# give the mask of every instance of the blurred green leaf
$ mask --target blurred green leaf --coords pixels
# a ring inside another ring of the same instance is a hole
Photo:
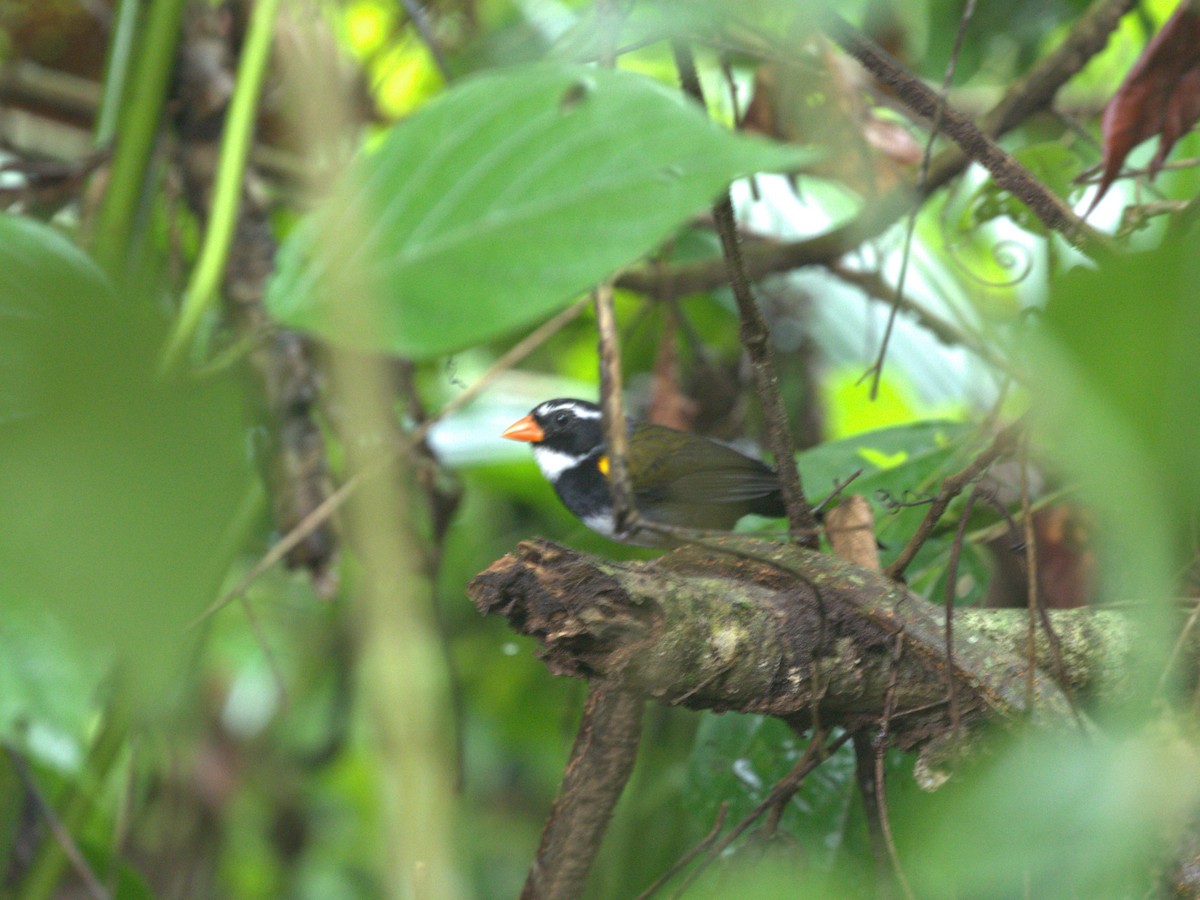
[[[152,691],[170,682],[181,653],[190,645],[183,628],[212,597],[226,562],[222,538],[250,479],[241,426],[241,393],[231,378],[186,383],[162,382],[154,374],[166,327],[150,306],[118,299],[94,268],[54,231],[36,223],[0,215],[0,314],[10,324],[0,345],[0,369],[6,373],[2,397],[6,415],[0,426],[0,495],[5,498],[5,526],[0,532],[0,600],[7,609],[50,610],[84,646],[113,649],[130,674],[130,684]]]
[[[912,462],[913,458],[948,447],[970,433],[971,427],[963,423],[933,420],[884,428],[825,443],[803,452],[797,459],[804,473],[822,479],[843,478],[858,468],[867,468],[866,474],[883,469],[893,469]],[[884,457],[897,457],[885,466],[879,464]]]
[[[1096,269],[1077,269],[1054,281],[1044,319],[1045,339],[1036,343],[1035,377],[1055,389],[1039,392],[1033,404],[1042,444],[1077,479],[1081,498],[1094,509],[1104,571],[1100,584],[1106,597],[1135,597],[1152,601],[1132,606],[1142,633],[1136,682],[1143,691],[1154,691],[1179,628],[1173,607],[1179,577],[1194,557],[1193,519],[1200,497],[1200,473],[1194,460],[1200,441],[1200,357],[1194,347],[1200,328],[1200,266],[1194,236],[1185,236],[1150,251],[1101,260]],[[1148,697],[1144,694],[1126,708],[1135,720],[1146,714]]]
[[[1200,332],[1200,263],[1194,238],[1169,242],[1154,251],[1108,260],[1097,270],[1076,269],[1057,281],[1045,317],[1046,328],[1063,355],[1062,360],[1106,408],[1101,415],[1114,417],[1147,461],[1144,467],[1157,481],[1158,497],[1178,516],[1190,515],[1200,498],[1200,471],[1195,464],[1196,447],[1200,445],[1200,357],[1194,344]],[[1090,430],[1108,425],[1088,415],[1098,411],[1080,398],[1077,426]],[[1096,434],[1100,450],[1117,436]]]
[[[96,709],[98,687],[108,672],[108,660],[93,647],[91,653],[81,649],[79,640],[73,640],[61,623],[45,611],[27,609],[14,604],[6,607],[3,626],[0,630],[0,740],[61,771],[74,771],[83,761]]]
[[[360,160],[321,212],[289,237],[267,303],[279,321],[355,347],[426,358],[493,338],[543,318],[604,277],[653,249],[735,177],[757,171],[796,168],[813,158],[812,152],[734,135],[711,122],[677,90],[632,73],[566,65],[542,64],[511,69],[466,80],[393,129],[378,151]],[[350,273],[381,306],[355,311],[349,297],[329,294],[335,271]]]
[[[927,814],[919,835],[910,833],[912,847],[905,856],[917,896],[964,896],[984,900],[1024,896],[1110,898],[1158,896],[1156,868],[1175,850],[1174,843],[1196,800],[1199,771],[1194,748],[1165,734],[1146,733],[1115,742],[1077,735],[1033,738],[1027,735],[993,756],[985,771],[945,790],[935,820]]]

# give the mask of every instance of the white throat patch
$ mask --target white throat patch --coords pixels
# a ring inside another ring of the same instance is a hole
[[[587,455],[574,455],[558,451],[539,445],[533,445],[533,451],[534,459],[545,477],[553,483],[561,473],[574,466],[584,459]]]
[[[583,516],[583,523],[590,529],[607,537],[613,538],[615,534],[614,529],[613,517],[611,512]]]

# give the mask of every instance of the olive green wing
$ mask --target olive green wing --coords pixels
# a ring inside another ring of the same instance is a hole
[[[660,426],[640,426],[632,435],[630,455],[637,467],[632,473],[636,486],[635,502],[675,502],[691,504],[712,504],[741,503],[767,497],[779,491],[776,473],[764,463],[719,443],[703,440]]]

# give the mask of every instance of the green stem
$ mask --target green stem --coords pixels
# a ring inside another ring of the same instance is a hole
[[[253,139],[258,102],[270,55],[275,19],[281,0],[258,0],[254,8],[238,69],[236,85],[224,126],[212,203],[200,256],[191,276],[179,315],[164,351],[163,368],[168,371],[176,366],[181,355],[189,345],[204,314],[211,305],[224,269],[236,226],[246,163]]]
[[[134,58],[132,50],[137,31],[139,0],[119,0],[115,11],[114,24],[103,80],[103,88],[94,128],[96,146],[101,147],[111,141],[115,134],[128,79]]]
[[[131,723],[131,714],[127,686],[117,679],[113,697],[103,725],[89,754],[85,772],[73,784],[70,794],[62,805],[60,816],[63,827],[74,836],[81,831],[93,806],[94,793],[101,788],[119,759],[128,739]],[[68,861],[62,846],[52,838],[43,841],[16,895],[21,900],[48,900],[56,895],[57,886],[66,870]]]
[[[153,0],[140,46],[134,80],[120,113],[118,132],[120,136],[114,157],[108,187],[98,217],[93,252],[97,261],[110,275],[117,276],[124,267],[129,249],[133,220],[151,158],[174,62],[186,0]]]

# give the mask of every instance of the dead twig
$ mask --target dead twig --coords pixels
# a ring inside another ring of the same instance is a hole
[[[646,900],[653,895],[702,853],[706,852],[718,838],[724,825],[728,810],[728,802],[722,802],[719,808],[712,827],[707,835],[698,843],[686,852],[669,868],[645,890],[637,896],[636,900]]]
[[[934,143],[941,129],[949,88],[952,82],[966,29],[974,12],[975,0],[967,0],[962,13],[938,98],[939,102],[924,149],[916,183],[916,192],[920,195],[924,193],[932,158]],[[888,346],[901,305],[910,260],[918,210],[915,206],[908,215],[899,271],[889,314],[876,359],[863,377],[873,374],[870,395],[872,402],[876,399]]]
[[[1024,380],[1022,373],[1013,366],[1011,362],[987,345],[979,335],[972,334],[958,325],[936,314],[906,294],[898,294],[884,280],[879,272],[866,272],[853,269],[841,262],[833,262],[826,265],[827,270],[841,280],[857,287],[870,299],[886,302],[898,301],[901,310],[912,314],[920,325],[931,333],[943,344],[965,348],[996,369],[1017,380]]]
[[[111,900],[111,895],[101,882],[86,860],[72,836],[42,793],[23,756],[12,748],[6,746],[5,750],[12,766],[25,790],[33,800],[38,811],[46,822],[72,868],[93,900]]]
[[[891,719],[894,711],[897,680],[897,663],[903,650],[904,634],[898,633],[893,645],[888,685],[885,693],[884,706],[880,732],[875,742],[874,778],[876,787],[875,794],[880,832],[897,881],[907,900],[915,900],[915,896],[909,884],[901,865],[891,828],[885,789],[884,757],[887,745]]]
[[[1030,512],[1028,440],[1021,440],[1019,457],[1020,481],[1020,492],[1024,534],[1024,554],[1026,565],[1026,577],[1028,620],[1028,629],[1026,653],[1027,663],[1026,686],[1026,701],[1031,707],[1035,699],[1033,685],[1033,674],[1035,667],[1037,609],[1039,605],[1036,536],[1033,518]]]
[[[859,731],[854,734],[852,741],[855,758],[855,779],[864,810],[878,896],[882,900],[890,900],[893,896],[891,868],[881,824],[878,795],[884,786],[876,779],[875,762],[875,743],[869,731]]]
[[[728,279],[738,308],[740,323],[740,341],[750,360],[756,389],[765,419],[768,446],[773,456],[789,520],[789,530],[793,539],[803,546],[816,547],[818,538],[817,521],[805,496],[795,461],[795,449],[779,389],[767,324],[754,298],[742,256],[732,202],[726,190],[713,206],[713,213],[723,252]],[[684,93],[706,109],[702,89],[690,48],[682,42],[673,42],[672,48]]]
[[[846,732],[833,741],[826,743],[814,736],[805,753],[785,776],[776,783],[766,798],[762,801],[719,840],[711,843],[706,837],[707,848],[691,854],[691,858],[700,857],[700,861],[673,894],[672,898],[679,898],[712,862],[766,812],[774,807],[782,800],[790,799],[798,791],[807,775],[828,758],[850,739],[850,733]],[[650,897],[652,892],[646,891],[638,900]]]
[[[625,535],[637,529],[638,520],[628,468],[628,432],[623,403],[623,382],[611,283],[605,282],[596,288],[593,294],[597,321],[600,367],[601,404],[609,470],[609,481],[613,504],[613,526],[615,535]]]
[[[952,500],[973,483],[999,458],[1009,454],[1014,450],[1017,437],[1024,423],[1019,420],[998,433],[991,445],[960,471],[949,476],[943,481],[938,495],[934,497],[923,520],[897,558],[884,570],[887,577],[901,580],[906,569],[930,535]]]
[[[948,708],[952,731],[958,732],[960,724],[960,714],[957,692],[957,682],[953,675],[953,617],[957,588],[957,574],[961,551],[965,538],[966,527],[979,494],[979,488],[977,484],[968,496],[959,520],[954,539],[951,545],[946,571],[945,612],[945,645],[948,700],[949,704]]]

